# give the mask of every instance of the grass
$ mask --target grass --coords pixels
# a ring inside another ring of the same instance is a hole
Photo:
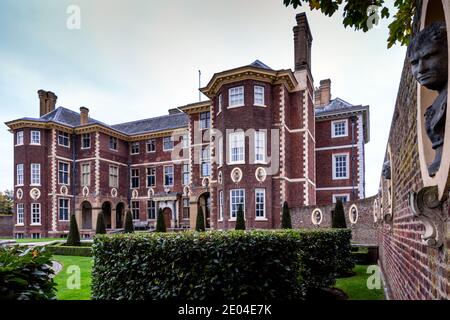
[[[349,296],[349,300],[384,300],[383,284],[381,282],[381,289],[373,289],[371,290],[367,288],[367,279],[374,273],[367,273],[368,265],[356,265],[354,269],[357,275],[350,277],[337,279],[335,287],[344,291]]]
[[[92,257],[64,256],[60,256],[56,255],[52,258],[63,265],[63,269],[57,274],[54,280],[57,284],[57,300],[91,300],[91,273],[93,261]],[[75,282],[70,280],[74,278],[75,273],[73,271],[69,273],[67,271],[70,266],[78,266],[80,269],[80,288],[71,289],[67,284],[71,284]]]
[[[23,239],[15,239],[17,243],[32,243],[47,242],[59,240],[64,240],[66,239],[56,238],[43,238],[37,239],[25,238]]]

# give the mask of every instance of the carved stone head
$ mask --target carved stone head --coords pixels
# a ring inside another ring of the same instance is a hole
[[[391,166],[390,161],[386,161],[383,165],[382,171],[382,175],[386,180],[390,180],[391,178]]]
[[[445,22],[434,22],[418,33],[412,40],[409,49],[409,59],[414,77],[423,86],[431,90],[440,91],[447,85],[448,79],[448,57],[447,34]]]

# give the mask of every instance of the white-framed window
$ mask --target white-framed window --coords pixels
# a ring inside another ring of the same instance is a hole
[[[87,163],[81,165],[81,186],[89,186],[90,184],[90,179],[91,167],[89,163]]]
[[[24,223],[24,204],[22,203],[18,203],[16,207],[16,223],[19,225],[23,225]]]
[[[224,210],[224,202],[223,191],[219,191],[219,220],[221,221],[223,220]]]
[[[223,94],[219,94],[218,99],[218,115],[222,110],[223,102],[222,95]]]
[[[348,194],[333,194],[333,197],[332,202],[335,203],[339,200],[341,200],[343,204],[344,203],[348,202],[350,198],[350,195]]]
[[[231,164],[236,163],[245,163],[245,137],[244,132],[232,132],[234,133],[230,133],[229,138],[230,162]]]
[[[24,165],[22,164],[17,164],[16,167],[16,176],[17,186],[23,186],[24,184]]]
[[[31,224],[34,225],[40,225],[41,223],[41,204],[39,203],[32,203],[31,206]]]
[[[265,90],[264,86],[254,86],[254,105],[259,106],[265,106],[265,98],[264,94]]]
[[[182,218],[187,220],[188,219],[190,218],[190,202],[189,198],[183,198],[183,209]]]
[[[41,143],[41,132],[37,130],[32,130],[30,133],[30,144],[35,145],[40,145]]]
[[[84,133],[86,134],[82,134],[82,149],[90,149],[91,147],[91,134],[89,133]]]
[[[17,131],[16,134],[16,145],[23,145],[24,143],[24,131]]]
[[[245,189],[231,189],[230,192],[230,220],[236,220],[239,207],[241,204],[245,216]]]
[[[266,154],[266,133],[263,131],[256,131],[255,134],[255,163],[265,163],[266,159],[265,160]]]
[[[173,165],[169,165],[171,166],[164,166],[164,186],[173,186],[174,177],[174,169]]]
[[[131,208],[132,216],[133,220],[139,220],[140,210],[140,202],[138,201],[131,201]]]
[[[39,233],[32,233],[32,239],[41,239],[41,234]]]
[[[156,140],[154,139],[149,139],[146,144],[147,152],[147,153],[151,153],[156,152]]]
[[[266,200],[265,193],[265,189],[261,188],[257,188],[256,190],[255,188],[255,215],[256,219],[265,219],[266,215],[266,203],[265,205]]]
[[[183,164],[182,171],[182,182],[184,186],[189,185],[190,171],[190,169],[189,164]]]
[[[209,129],[210,127],[210,112],[204,112],[200,113],[200,129]]]
[[[131,169],[131,188],[135,189],[140,187],[140,181],[139,177],[140,175],[140,170],[138,169]]]
[[[348,129],[347,131],[348,125],[348,120],[346,119],[342,120],[331,121],[333,122],[331,124],[332,138],[340,137],[343,137],[348,136]]]
[[[164,137],[163,140],[163,151],[169,151],[173,150],[174,144],[172,137]]]
[[[147,168],[147,188],[152,187],[154,187],[156,184],[156,168],[154,167],[151,167]]]
[[[59,221],[69,221],[70,206],[70,202],[69,199],[64,198],[60,198],[59,201]]]
[[[243,86],[239,86],[239,87],[230,88],[229,91],[229,107],[236,107],[243,106],[244,104],[244,88]]]
[[[220,136],[218,140],[218,165],[219,167],[223,165],[223,136]]]
[[[119,167],[117,166],[109,166],[109,186],[112,188],[118,188],[119,186]]]
[[[112,150],[117,151],[118,149],[118,139],[115,137],[110,136],[109,143],[109,149]]]
[[[135,155],[139,154],[140,150],[140,146],[139,142],[134,142],[131,144],[130,151],[131,155]]]
[[[69,133],[65,132],[59,131],[58,136],[58,143],[60,146],[69,147],[70,147],[70,137]]]
[[[202,146],[201,155],[201,177],[205,177],[210,176],[210,150],[209,146]]]
[[[348,179],[349,177],[349,156],[346,152],[346,154],[333,154],[333,179],[335,180],[344,179]]]
[[[32,164],[31,165],[31,185],[34,186],[39,186],[41,183],[41,165],[39,164],[34,163]]]
[[[189,148],[189,136],[188,134],[184,134],[182,137],[182,141],[181,139],[183,149]]]
[[[70,167],[69,163],[63,162],[60,161],[58,165],[58,180],[59,184],[68,185],[70,184],[69,173],[69,167]]]
[[[147,207],[148,219],[151,220],[156,220],[156,205],[155,201],[151,200],[150,200],[148,201],[147,202]]]

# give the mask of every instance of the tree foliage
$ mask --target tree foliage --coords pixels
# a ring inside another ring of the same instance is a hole
[[[163,211],[161,207],[158,212],[157,218],[156,231],[157,232],[166,232],[166,228]]]
[[[244,214],[243,206],[241,205],[239,205],[237,213],[236,225],[235,230],[246,230],[246,228]]]
[[[334,211],[332,213],[332,228],[347,228],[345,217],[345,213],[342,201],[341,200],[337,200]]]
[[[292,225],[290,211],[287,201],[285,201],[283,205],[282,212],[282,229],[292,229]]]
[[[205,231],[205,220],[203,211],[202,206],[199,205],[198,207],[197,214],[196,225],[195,230],[200,232]]]
[[[13,212],[13,191],[9,190],[4,191],[6,192],[0,192],[0,214],[11,215]]]
[[[104,216],[103,212],[100,212],[97,217],[96,230],[96,234],[106,234],[106,226],[104,218]]]
[[[127,210],[125,218],[125,225],[124,229],[125,233],[134,233],[134,227],[133,222],[132,215],[130,210]]]
[[[77,223],[76,218],[74,214],[72,214],[70,218],[70,221],[69,232],[66,244],[68,246],[80,246],[80,235]]]
[[[323,14],[332,17],[342,6],[343,18],[343,25],[346,27],[353,27],[357,30],[361,30],[365,32],[369,31],[373,25],[378,24],[379,19],[388,19],[391,15],[390,9],[385,4],[385,0],[283,0],[285,6],[291,5],[295,8],[307,4],[311,10],[320,10]],[[393,20],[389,25],[388,49],[398,42],[402,45],[408,45],[412,31],[412,21],[417,8],[417,4],[416,0],[395,0],[394,5],[397,11],[393,16]]]

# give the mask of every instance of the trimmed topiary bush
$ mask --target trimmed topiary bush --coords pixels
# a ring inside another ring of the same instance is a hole
[[[335,257],[338,249],[337,239],[342,237],[348,239],[349,230],[333,229],[316,230],[250,231],[211,232],[153,233],[145,234],[101,236],[95,238],[93,248],[94,264],[92,274],[92,299],[119,300],[208,300],[213,301],[224,300],[288,300],[303,299],[316,289],[331,287],[335,282],[337,266]]]
[[[44,247],[34,247],[30,248],[15,246],[17,247],[0,247],[0,300],[52,300],[56,299],[56,285],[51,277],[54,273],[50,266],[52,265],[51,258],[52,254]]]
[[[197,214],[196,225],[195,230],[199,232],[205,231],[205,219],[203,211],[202,206],[199,205],[198,207]]]
[[[163,211],[161,207],[158,211],[157,221],[156,226],[156,232],[166,232],[166,226]]]
[[[332,212],[332,228],[347,228],[345,217],[345,213],[342,201],[341,200],[337,200],[335,207],[335,208]]]
[[[77,223],[76,218],[74,214],[72,214],[70,218],[70,222],[69,231],[68,237],[66,243],[69,246],[79,246],[80,244],[80,235]]]
[[[283,205],[282,212],[282,229],[292,229],[292,225],[290,211],[287,201],[285,201]]]
[[[237,213],[236,224],[235,230],[246,230],[245,219],[244,215],[243,206],[241,205],[239,205]]]
[[[72,256],[81,256],[88,257],[92,256],[92,248],[91,250],[92,243],[89,243],[83,242],[78,246],[69,246],[63,243],[61,243],[53,245],[48,245],[47,247],[48,251],[52,253],[53,255]]]
[[[106,226],[104,218],[104,216],[103,212],[100,212],[97,217],[96,230],[96,234],[106,234]]]
[[[125,225],[124,232],[127,233],[134,233],[134,227],[133,222],[132,215],[130,210],[127,210],[125,218]]]

